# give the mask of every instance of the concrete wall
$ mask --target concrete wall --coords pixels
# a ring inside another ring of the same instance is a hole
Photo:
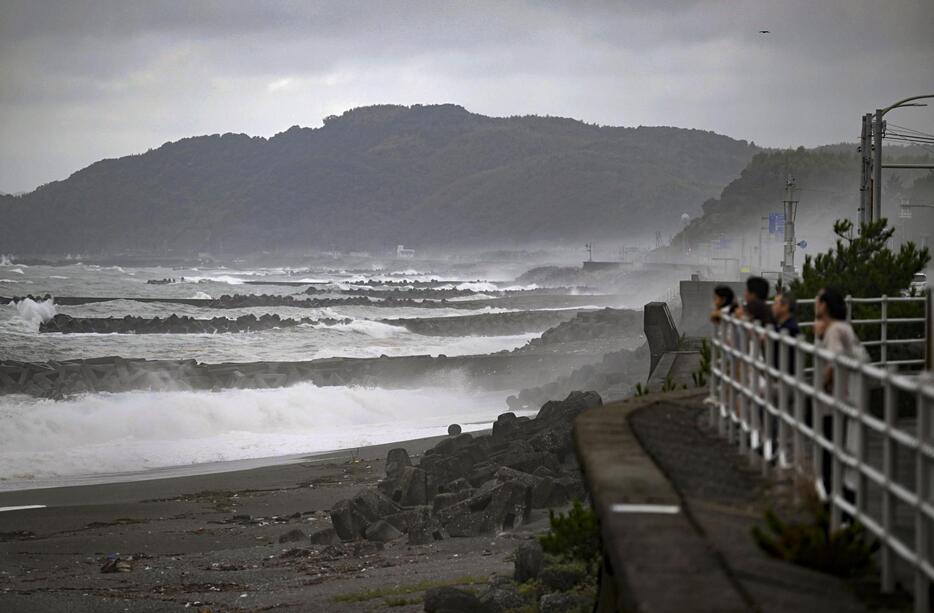
[[[651,358],[649,372],[653,371],[664,353],[678,349],[679,335],[667,304],[663,302],[650,302],[644,306],[644,331],[650,350]]]
[[[699,336],[709,336],[711,329],[709,317],[713,307],[713,289],[719,285],[726,285],[732,287],[738,299],[742,298],[746,283],[739,281],[680,281],[680,293],[682,308],[679,329],[685,335],[690,337]]]

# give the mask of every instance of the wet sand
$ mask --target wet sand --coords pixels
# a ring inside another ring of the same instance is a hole
[[[210,611],[421,611],[420,596],[427,586],[441,584],[481,586],[494,573],[511,573],[511,555],[518,543],[547,527],[547,511],[536,511],[532,522],[512,532],[484,537],[451,539],[410,547],[404,538],[381,547],[372,543],[312,547],[307,538],[280,544],[279,537],[296,528],[307,533],[330,524],[328,510],[333,504],[383,477],[386,452],[393,447],[405,447],[411,455],[420,454],[441,439],[437,437],[304,457],[288,463],[234,471],[112,483],[0,492],[0,507],[47,505],[43,508],[0,512],[0,610],[9,613],[44,611],[81,612],[203,610]],[[99,570],[108,555],[133,558],[132,572],[104,574]]]

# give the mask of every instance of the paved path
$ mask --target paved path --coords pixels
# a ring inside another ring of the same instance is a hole
[[[644,397],[590,411],[578,421],[576,434],[584,468],[603,522],[604,538],[619,590],[618,605],[644,612],[680,611],[853,612],[870,610],[865,599],[858,599],[852,586],[841,580],[767,557],[756,545],[750,533],[769,505],[782,509],[783,494],[774,482],[764,480],[733,447],[703,427],[707,409],[702,404],[703,394],[693,391]],[[637,502],[678,505],[682,511],[676,515],[612,513],[613,504]],[[894,610],[893,601],[874,597],[872,611]],[[906,605],[904,599],[896,599],[894,605]]]

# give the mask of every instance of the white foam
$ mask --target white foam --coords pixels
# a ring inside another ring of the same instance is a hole
[[[450,423],[473,424],[464,430],[486,428],[501,410],[501,394],[450,389],[392,390],[373,388],[324,387],[302,384],[293,387],[265,390],[227,390],[219,392],[131,392],[115,394],[93,394],[61,402],[22,396],[5,396],[0,401],[0,490],[41,484],[42,480],[96,474],[142,471],[156,468],[344,449],[443,434]]]
[[[184,282],[194,283],[209,282],[224,283],[232,285],[240,285],[244,283],[243,279],[229,275],[218,275],[214,276],[188,276],[184,277]]]
[[[53,300],[42,300],[37,302],[29,298],[25,298],[16,303],[11,303],[18,313],[21,318],[29,322],[37,325],[51,320],[57,314]]]
[[[207,293],[202,291],[198,291],[191,297],[194,299],[212,299],[211,295]]]

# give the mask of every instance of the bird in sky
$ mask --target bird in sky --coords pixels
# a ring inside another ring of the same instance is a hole
[[[759,33],[762,34],[769,34],[771,33],[770,30],[759,30]]]

